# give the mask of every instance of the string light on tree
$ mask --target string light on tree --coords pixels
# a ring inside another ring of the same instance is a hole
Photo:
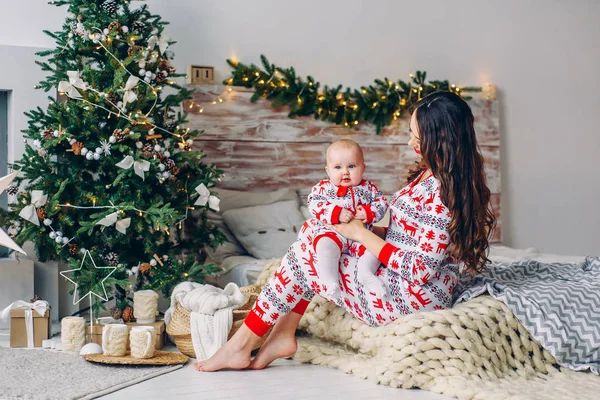
[[[215,245],[225,239],[217,227],[208,224],[202,215],[209,206],[195,206],[194,216],[188,213],[196,199],[197,193],[187,193],[187,185],[213,187],[222,173],[213,165],[204,163],[202,152],[192,149],[193,139],[201,133],[185,127],[187,107],[181,107],[182,102],[192,100],[192,90],[178,86],[177,79],[181,77],[171,65],[170,40],[164,31],[166,23],[149,11],[147,4],[132,5],[120,0],[107,0],[99,4],[96,0],[55,0],[54,5],[68,7],[64,31],[50,34],[57,47],[38,53],[44,58],[40,65],[49,75],[37,86],[46,91],[60,94],[58,101],[50,101],[47,109],[30,110],[24,156],[13,165],[24,172],[15,179],[15,185],[22,188],[7,215],[12,226],[20,226],[14,242],[34,241],[41,260],[57,259],[72,265],[80,262],[80,251],[85,248],[92,254],[106,254],[111,265],[117,260],[119,266],[105,282],[107,293],[114,291],[118,304],[126,305],[127,278],[133,268],[156,254],[167,255],[173,266],[172,271],[157,267],[136,279],[136,287],[159,290],[168,295],[185,273],[197,282],[218,269],[213,266],[198,267],[204,260],[197,256],[205,245]],[[198,221],[196,235],[183,235],[175,228],[186,216]],[[83,288],[86,283],[84,273],[75,273],[70,277]],[[225,89],[220,96],[223,105],[231,92]],[[105,297],[92,296],[97,308]],[[171,89],[168,96],[163,95],[165,86]]]

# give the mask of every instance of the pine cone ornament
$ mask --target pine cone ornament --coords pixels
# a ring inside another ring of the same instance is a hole
[[[140,267],[139,268],[139,272],[143,274],[146,274],[150,272],[151,266],[149,263],[141,263]]]
[[[164,158],[161,162],[165,165],[167,172],[168,170],[171,174],[176,168],[176,164],[172,159],[168,158]]]
[[[143,157],[149,158],[153,156],[154,152],[154,149],[152,145],[148,143],[144,144],[141,150],[142,150],[142,153]]]
[[[131,307],[126,307],[122,312],[121,318],[126,322],[126,323],[131,321],[133,318],[133,308]]]
[[[68,245],[69,251],[70,254],[74,256],[78,254],[79,250],[79,246],[78,245],[73,243],[69,243]]]
[[[177,123],[173,121],[169,122],[166,122],[165,125],[165,129],[170,132],[174,132],[177,128]]]
[[[115,21],[112,21],[108,26],[108,30],[110,31],[115,30],[119,30],[119,29],[121,26],[119,22]]]
[[[41,207],[36,209],[36,212],[39,219],[42,220],[46,219],[47,215],[45,208]]]
[[[71,147],[75,155],[81,155],[81,151],[84,147],[84,144],[81,142],[74,142]]]
[[[6,191],[6,193],[13,196],[17,194],[19,190],[17,186],[15,185],[11,185],[7,187],[5,191]]]
[[[154,80],[158,83],[162,83],[161,82],[165,81],[168,75],[169,74],[165,71],[159,71],[156,75],[156,79]]]
[[[169,60],[163,59],[159,64],[159,70],[167,72],[167,74],[172,74],[177,70],[173,67],[172,67]]]
[[[140,33],[144,30],[145,26],[145,24],[144,23],[139,21],[134,21],[132,25],[133,30],[139,33]]]
[[[112,318],[116,319],[120,319],[122,316],[122,310],[117,307],[112,307],[110,310]]]
[[[113,135],[116,139],[117,142],[122,142],[131,132],[129,128],[127,128],[123,130],[121,129],[116,129],[113,131]]]
[[[31,302],[29,303],[33,303],[39,300],[44,300],[39,295],[35,294],[34,297],[29,300]]]
[[[53,138],[53,134],[54,130],[50,128],[45,128],[45,129],[42,134],[43,139],[47,141]]]
[[[114,16],[117,14],[118,8],[118,2],[115,0],[107,0],[102,3],[102,7],[106,13],[110,16]]]
[[[107,103],[113,105],[113,104],[116,105],[118,101],[118,100],[115,94],[113,93],[107,93],[105,97]]]
[[[111,265],[113,266],[117,266],[118,264],[118,255],[114,252],[110,252],[105,256],[105,260]]]
[[[134,45],[135,46],[130,46],[128,49],[128,54],[131,58],[132,55],[133,57],[135,53],[138,53],[142,51],[144,49],[140,46]]]

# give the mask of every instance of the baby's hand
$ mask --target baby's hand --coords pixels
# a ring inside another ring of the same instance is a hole
[[[364,223],[366,223],[367,218],[367,214],[365,209],[364,209],[362,205],[359,205],[356,210],[356,214],[354,215],[355,219],[359,219],[360,220]]]
[[[342,210],[340,213],[339,218],[340,222],[345,223],[347,223],[351,221],[354,217],[354,216],[350,211],[346,209],[342,209]]]

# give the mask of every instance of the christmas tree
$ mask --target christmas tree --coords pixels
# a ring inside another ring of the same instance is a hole
[[[169,295],[173,286],[184,280],[201,281],[203,277],[217,270],[213,265],[203,265],[202,247],[221,243],[225,237],[205,217],[206,208],[218,209],[218,199],[210,194],[209,188],[220,179],[221,171],[202,162],[203,152],[191,151],[193,140],[200,132],[183,128],[187,116],[180,109],[181,101],[191,98],[192,91],[178,85],[174,79],[180,76],[171,65],[172,53],[167,48],[174,43],[163,32],[168,23],[150,12],[145,4],[135,7],[127,0],[61,0],[49,3],[58,6],[68,6],[68,14],[62,31],[46,33],[56,41],[56,48],[37,54],[47,59],[37,62],[49,75],[38,87],[53,94],[58,93],[58,100],[50,97],[47,109],[38,108],[27,113],[30,127],[25,131],[27,153],[11,167],[22,172],[8,192],[17,196],[9,215],[17,244],[34,241],[40,260],[54,259],[68,263],[71,268],[80,270],[71,276],[80,293],[102,291],[102,285],[115,288],[118,308],[126,307],[130,276],[137,274],[135,288],[153,288]],[[86,249],[97,265],[118,267],[110,276],[101,268],[80,268]],[[184,224],[194,226],[192,234],[182,235]],[[95,303],[94,308],[105,308],[101,303]]]

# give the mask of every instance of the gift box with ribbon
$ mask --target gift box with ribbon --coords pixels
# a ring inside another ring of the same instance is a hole
[[[0,315],[0,318],[4,319],[10,316],[10,347],[42,347],[42,341],[47,339],[51,336],[50,331],[51,327],[50,318],[50,308],[48,302],[43,300],[38,300],[32,303],[24,301],[16,301],[2,311]]]

